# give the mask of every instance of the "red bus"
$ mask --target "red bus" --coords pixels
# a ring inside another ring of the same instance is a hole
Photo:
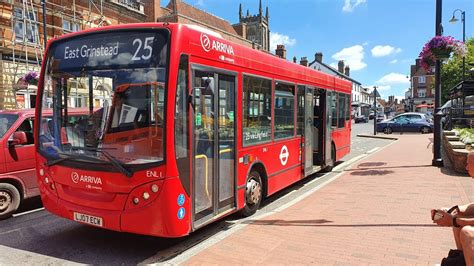
[[[52,125],[56,138],[45,138],[40,122],[35,129],[38,179],[41,195],[45,208],[56,215],[87,224],[112,230],[166,237],[183,236],[217,219],[238,211],[245,215],[253,215],[264,198],[318,171],[331,169],[335,162],[350,152],[350,100],[351,86],[349,82],[225,40],[217,33],[196,26],[164,23],[152,23],[114,26],[74,33],[53,40],[49,43],[42,66],[36,115],[41,118],[45,109],[52,108]],[[89,109],[86,121],[71,121],[69,113],[77,107]]]

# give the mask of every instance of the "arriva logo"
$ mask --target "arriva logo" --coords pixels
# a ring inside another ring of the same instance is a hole
[[[77,184],[77,183],[81,182],[93,184],[102,185],[102,181],[100,177],[96,177],[84,175],[80,175],[76,172],[72,172],[71,177],[72,181]]]
[[[211,41],[209,37],[205,34],[201,33],[200,41],[201,41],[202,48],[208,53],[211,49],[219,52],[226,53],[229,55],[234,55],[234,53],[232,45],[227,44],[214,40]]]

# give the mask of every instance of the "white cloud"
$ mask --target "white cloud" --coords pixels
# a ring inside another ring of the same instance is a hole
[[[381,46],[383,45],[378,45],[371,49],[372,56],[377,57],[382,57],[387,56],[392,54],[396,54],[400,52],[401,52],[401,50],[400,48],[396,48],[389,45]]]
[[[296,39],[293,39],[286,35],[280,34],[277,32],[271,32],[270,35],[270,51],[273,52],[274,52],[278,44],[283,44],[287,47],[294,46],[296,43]]]
[[[342,49],[342,50],[331,56],[335,60],[344,60],[345,65],[350,67],[351,71],[355,71],[363,69],[368,65],[364,61],[363,63],[364,55],[364,50],[363,46],[359,45],[354,45],[354,46]],[[336,70],[337,68],[337,62],[336,64],[332,63],[331,66],[335,66]]]
[[[342,9],[343,12],[351,12],[358,6],[367,2],[367,0],[345,0],[344,5]]]
[[[399,61],[396,59],[392,60],[388,63],[393,64],[395,64]]]
[[[200,6],[204,6],[204,0],[197,0],[196,5]]]
[[[410,82],[406,75],[398,73],[389,73],[378,80],[377,82],[375,83],[382,87],[382,86],[405,85],[409,85]]]

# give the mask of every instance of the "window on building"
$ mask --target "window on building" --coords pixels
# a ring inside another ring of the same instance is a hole
[[[26,15],[24,10],[20,8],[14,8],[13,17],[14,15],[14,27],[15,37],[16,41],[22,42],[39,43],[38,36],[38,23],[36,19],[37,15],[33,11],[29,11]]]
[[[271,140],[271,113],[272,107],[271,103],[272,97],[271,80],[256,77],[244,76],[243,79],[243,142],[244,146],[265,142]]]
[[[290,137],[294,135],[294,127],[295,129],[294,120],[294,95],[294,85],[278,83],[275,86],[275,111],[275,124],[274,126],[275,130],[274,135],[275,139],[278,139]]]
[[[426,90],[422,89],[419,89],[418,92],[418,97],[426,97]]]
[[[73,22],[69,20],[63,19],[63,30],[67,32],[75,32],[80,30],[80,24],[76,22]]]
[[[419,76],[418,79],[418,83],[421,84],[425,84],[426,82],[426,77],[424,76]]]

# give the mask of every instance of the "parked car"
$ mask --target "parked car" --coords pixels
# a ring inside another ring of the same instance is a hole
[[[355,118],[355,123],[368,123],[369,120],[367,116],[361,115],[356,117]]]
[[[35,166],[35,152],[33,132],[35,109],[24,109],[22,110],[0,111],[0,220],[10,217],[18,208],[23,200],[39,195],[39,190],[37,184]],[[81,117],[86,115],[87,111],[85,110],[70,112],[70,118],[77,120]]]
[[[394,118],[383,121],[377,124],[377,132],[383,132],[387,134],[391,134],[393,132],[421,132],[422,134],[429,133],[433,131],[433,125],[425,115],[421,113],[405,113],[400,115],[394,117]]]
[[[373,113],[375,112],[370,112],[368,117],[371,121],[373,119],[375,114]]]
[[[378,123],[384,120],[385,118],[385,116],[383,114],[379,113],[377,115],[376,122]]]

